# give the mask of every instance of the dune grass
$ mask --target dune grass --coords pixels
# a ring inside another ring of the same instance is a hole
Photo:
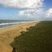
[[[28,29],[27,30],[29,31],[25,32],[21,32],[21,36],[15,38],[13,42],[11,44],[12,47],[16,49],[17,52],[52,52],[52,21],[43,21],[39,23],[35,26],[31,27]]]

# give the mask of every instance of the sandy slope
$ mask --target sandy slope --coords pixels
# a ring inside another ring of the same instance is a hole
[[[34,23],[29,23],[16,25],[14,26],[1,29],[0,30],[0,52],[12,52],[12,46],[11,48],[10,44],[14,39],[16,36],[20,36],[21,35],[20,32],[25,31],[27,30],[25,29],[35,25],[36,24],[38,23],[36,22],[32,22]]]

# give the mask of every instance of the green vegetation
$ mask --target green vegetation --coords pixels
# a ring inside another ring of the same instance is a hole
[[[52,52],[52,21],[45,21],[41,22],[35,26],[31,27],[28,29],[27,30],[29,31],[25,32],[21,32],[21,36],[15,38],[14,40],[15,41],[11,43],[11,46],[14,48],[16,48],[17,52]]]

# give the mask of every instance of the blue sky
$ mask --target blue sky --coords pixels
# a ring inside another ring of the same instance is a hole
[[[7,0],[3,1],[5,0],[0,0],[0,19],[18,19],[16,20],[21,19],[43,19],[45,16],[47,17],[52,17],[52,0],[43,0],[45,1],[39,0]],[[42,16],[43,18],[41,18]],[[25,1],[26,1],[26,2],[25,3]],[[35,3],[35,4],[34,5],[34,3]],[[38,8],[38,9],[37,10],[37,8]],[[43,15],[44,15],[44,16],[43,17]],[[46,15],[45,15],[45,14],[46,14]]]
[[[10,19],[15,18],[18,11],[16,8],[5,7],[0,5],[0,19]]]
[[[52,8],[52,0],[46,0],[44,1],[44,5],[45,5],[47,9]]]

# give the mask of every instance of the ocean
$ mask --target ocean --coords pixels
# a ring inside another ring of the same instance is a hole
[[[23,23],[27,23],[33,20],[0,20],[0,28],[6,27],[14,25]]]

